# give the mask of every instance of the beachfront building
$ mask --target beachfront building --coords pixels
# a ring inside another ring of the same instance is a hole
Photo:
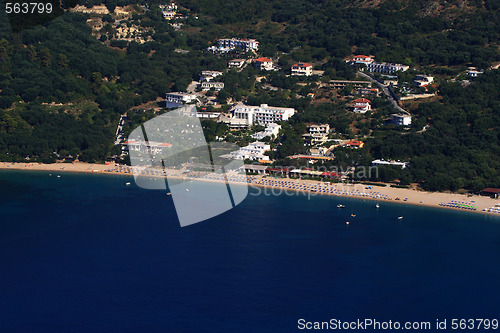
[[[228,66],[231,68],[240,68],[245,64],[245,60],[243,59],[234,59],[229,61]]]
[[[242,104],[238,104],[234,109],[233,114],[233,119],[244,120],[248,126],[252,126],[254,124],[266,125],[272,123],[277,123],[282,121],[286,121],[296,113],[296,110],[292,108],[286,108],[269,106],[266,104],[262,104],[259,106],[251,106]]]
[[[202,71],[201,75],[200,76],[200,82],[209,82],[213,80],[215,78],[223,74],[222,72],[218,71]]]
[[[409,166],[409,162],[404,162],[400,161],[390,160],[387,161],[383,159],[377,159],[372,161],[372,166],[384,166],[388,165],[393,166],[398,166],[402,168],[403,169]]]
[[[195,94],[191,94],[186,92],[172,92],[166,94],[166,107],[169,108],[178,107],[198,100]]]
[[[499,198],[500,196],[500,189],[498,188],[486,188],[481,191],[481,195],[489,196],[493,198]]]
[[[248,146],[242,147],[237,151],[231,152],[229,156],[233,159],[242,160],[250,159],[248,160],[269,160],[269,156],[263,154],[270,149],[270,145],[263,142],[255,141],[257,142],[250,143]]]
[[[164,143],[149,141],[150,142],[142,141],[129,140],[121,144],[124,146],[124,150],[139,152],[141,153],[155,155],[172,146],[172,145],[168,143]]]
[[[428,85],[434,81],[434,77],[433,77],[429,75],[417,75],[414,80],[414,84],[419,87],[424,87]]]
[[[207,91],[213,88],[214,89],[217,91],[219,91],[223,89],[224,87],[224,83],[222,82],[202,82],[201,85],[201,87],[203,91]]]
[[[364,144],[364,142],[357,140],[353,140],[348,142],[347,142],[343,145],[347,148],[356,149],[363,148]]]
[[[293,65],[292,64],[291,71],[291,75],[307,76],[311,76],[312,74],[312,68],[313,68],[311,64],[302,62],[300,62]]]
[[[409,69],[409,66],[400,64],[382,62],[382,63],[377,62],[373,62],[366,64],[366,67],[369,72],[376,72],[384,74],[392,74],[399,71],[403,71],[403,72]]]
[[[243,51],[247,51],[251,50],[253,51],[257,51],[259,47],[259,43],[258,41],[254,39],[242,38],[243,39],[235,38],[226,38],[222,39],[218,39],[217,42],[217,47],[231,50],[238,49],[242,49]]]
[[[405,114],[392,114],[392,123],[398,126],[407,126],[411,125],[411,115]]]
[[[249,173],[253,173],[261,175],[265,175],[266,173],[267,166],[265,165],[259,165],[249,164],[245,164],[243,167],[245,172]]]
[[[359,98],[354,101],[353,112],[355,113],[359,113],[363,114],[371,110],[371,102],[367,99],[363,98]]]
[[[264,131],[261,131],[251,135],[251,137],[258,140],[262,140],[263,138],[268,137],[272,138],[277,136],[281,128],[281,126],[275,123],[268,123]]]
[[[254,60],[253,63],[254,67],[259,70],[273,70],[273,60],[272,60],[268,58],[262,57]]]

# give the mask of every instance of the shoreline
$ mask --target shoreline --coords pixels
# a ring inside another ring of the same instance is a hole
[[[246,183],[251,186],[267,189],[272,189],[272,194],[282,194],[303,193],[309,196],[333,196],[341,198],[352,198],[372,200],[381,204],[387,202],[448,209],[458,211],[462,210],[475,213],[480,213],[492,216],[500,216],[500,207],[496,207],[497,212],[486,211],[500,204],[500,199],[493,199],[489,197],[476,195],[469,197],[465,194],[417,191],[413,189],[394,188],[389,186],[374,186],[359,184],[348,184],[286,178],[274,178],[270,176],[256,176],[231,173],[227,175],[229,183],[240,184]],[[94,174],[134,176],[131,167],[114,164],[93,164],[80,162],[68,163],[59,163],[49,164],[0,162],[0,170],[36,171],[65,172]],[[216,174],[209,174],[201,172],[191,172],[185,176],[178,170],[170,170],[148,169],[144,176],[151,177],[168,177],[180,179],[198,180],[208,182],[223,182]],[[476,207],[476,210],[444,206],[441,204],[455,204],[464,202],[463,206]]]

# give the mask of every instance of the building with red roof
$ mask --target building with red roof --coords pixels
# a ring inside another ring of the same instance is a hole
[[[312,68],[313,68],[311,64],[303,62],[301,62],[294,64],[291,68],[291,74],[294,75],[307,76],[311,76],[312,74]]]
[[[348,142],[343,145],[348,148],[354,149],[363,148],[364,144],[364,142],[357,140],[353,140]]]
[[[358,113],[365,113],[370,110],[371,110],[371,104],[370,100],[363,98],[359,98],[354,101],[354,105],[353,112]]]
[[[365,64],[365,65],[373,62],[374,61],[373,57],[369,56],[361,55],[357,55],[353,57],[353,62],[359,64]]]
[[[253,62],[254,67],[260,70],[272,70],[273,68],[273,62],[271,59],[263,57],[262,57],[255,59]]]

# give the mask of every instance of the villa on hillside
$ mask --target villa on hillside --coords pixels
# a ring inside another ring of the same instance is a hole
[[[228,66],[231,68],[240,68],[245,64],[246,60],[242,59],[234,59],[229,61]]]
[[[382,159],[377,159],[372,161],[372,166],[383,166],[387,165],[394,166],[399,166],[403,169],[409,166],[409,162],[405,162],[392,160],[387,161]]]
[[[434,77],[433,77],[429,75],[417,75],[414,80],[414,84],[419,87],[424,87],[428,85],[434,81]]]
[[[214,89],[217,91],[219,91],[223,89],[224,87],[224,83],[222,82],[202,82],[201,85],[201,87],[203,91],[207,91],[213,88]]]
[[[258,58],[253,61],[253,64],[256,69],[263,70],[273,70],[273,60],[269,59],[270,58],[260,57],[262,58]]]
[[[245,51],[252,50],[257,51],[259,47],[259,43],[258,41],[254,39],[242,38],[243,39],[235,38],[224,38],[222,39],[218,39],[217,41],[217,45],[219,48],[223,48],[232,50],[237,48],[241,49]]]
[[[188,103],[191,103],[198,100],[195,94],[191,94],[186,92],[172,92],[166,94],[166,107],[169,108],[178,107]]]
[[[355,149],[363,148],[364,144],[364,142],[356,140],[352,140],[344,144],[344,146],[348,148]]]
[[[355,57],[354,55],[352,62],[353,62],[357,64],[362,64],[366,65],[371,63],[374,61],[373,57],[369,56],[361,55],[356,55]]]
[[[302,62],[300,62],[293,65],[292,64],[291,71],[291,75],[306,76],[311,76],[312,74],[312,68],[313,68],[311,64]]]
[[[308,126],[308,133],[302,135],[305,144],[308,145],[318,145],[323,144],[328,141],[328,135],[330,131],[330,126],[327,124],[313,124]]]
[[[363,98],[359,98],[354,101],[353,112],[355,113],[359,113],[363,114],[371,110],[371,104],[370,100]]]
[[[366,64],[366,67],[369,72],[376,72],[384,74],[392,74],[398,71],[403,71],[403,72],[409,69],[409,66],[400,64],[381,62],[383,63],[374,62],[369,63]]]
[[[411,120],[411,115],[403,114],[392,114],[392,123],[398,126],[407,126],[411,125],[412,119]]]
[[[209,71],[202,71],[202,72],[200,76],[200,82],[206,81],[207,82],[211,81],[212,80],[218,76],[222,75],[223,73],[219,71],[213,71],[207,70]]]
[[[266,137],[271,137],[269,138],[275,137],[278,135],[281,128],[281,126],[275,123],[268,123],[264,131],[260,131],[250,136],[258,140],[261,140]]]
[[[241,160],[245,160],[247,159],[252,160],[269,160],[269,156],[263,154],[271,149],[270,145],[262,142],[257,141],[249,144],[248,146],[242,147],[237,151],[230,152],[230,157],[234,159]]]

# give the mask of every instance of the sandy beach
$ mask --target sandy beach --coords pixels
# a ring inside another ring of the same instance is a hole
[[[495,199],[485,196],[469,196],[465,194],[451,193],[426,192],[413,189],[395,188],[388,186],[371,186],[360,184],[347,184],[285,178],[274,178],[270,176],[247,176],[236,173],[229,173],[226,177],[229,182],[238,183],[245,183],[262,188],[263,192],[269,190],[269,195],[295,195],[299,192],[305,192],[308,196],[325,195],[331,195],[341,197],[354,197],[362,199],[378,201],[380,205],[388,201],[392,202],[444,208],[500,216],[500,199]],[[47,164],[33,163],[18,163],[0,162],[0,170],[21,170],[46,171],[54,173],[65,172],[85,173],[133,175],[132,167],[114,164],[92,164],[80,162]],[[221,175],[204,172],[196,172],[182,173],[178,170],[149,169],[144,171],[144,176],[151,177],[167,177],[216,182],[225,181]]]

